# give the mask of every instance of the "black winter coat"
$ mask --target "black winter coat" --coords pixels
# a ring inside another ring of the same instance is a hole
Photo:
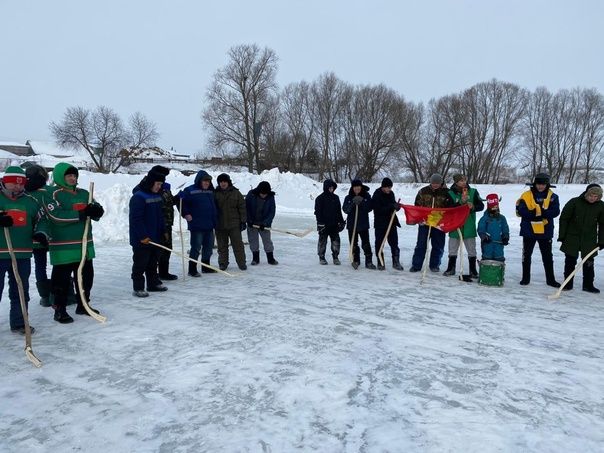
[[[329,187],[337,188],[337,184],[332,180],[328,179],[323,183],[323,193],[318,196],[315,200],[315,207],[314,212],[318,225],[325,225],[325,227],[338,227],[339,224],[344,224],[340,200],[338,196],[334,193],[329,192]]]
[[[363,185],[359,196],[363,197],[363,201],[359,205],[356,229],[357,232],[368,231],[370,227],[369,218],[369,214],[372,210],[371,196],[369,193],[369,187]],[[351,187],[347,196],[345,197],[342,210],[347,214],[347,229],[352,231],[354,228],[354,224],[356,213],[356,206],[353,202],[353,198],[356,196]]]
[[[381,188],[377,188],[372,197],[372,204],[374,215],[374,228],[377,230],[383,230],[387,229],[393,212],[400,210],[400,207],[396,201],[393,190],[387,195]],[[393,224],[397,227],[401,227],[400,223],[396,215]]]

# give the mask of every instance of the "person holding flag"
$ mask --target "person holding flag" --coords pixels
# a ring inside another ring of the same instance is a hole
[[[462,239],[468,255],[469,265],[469,273],[471,278],[478,278],[478,274],[476,264],[476,238],[477,234],[476,225],[476,212],[480,212],[484,209],[484,205],[477,190],[469,186],[465,175],[461,174],[454,174],[453,179],[454,183],[449,191],[449,194],[453,201],[453,206],[458,206],[467,205],[470,209],[470,213],[462,227],[449,233],[449,259],[447,268],[443,275],[447,276],[454,275],[456,266],[458,252]]]
[[[439,272],[445,244],[445,232],[437,228],[433,228],[425,223],[420,223],[418,229],[417,241],[412,260],[412,265],[409,272],[417,272],[422,269],[425,257],[429,240],[431,244],[431,250],[429,264],[430,271]],[[415,199],[415,206],[419,206],[427,208],[443,208],[452,206],[453,201],[449,195],[442,176],[435,173],[430,178],[430,184],[420,189]]]

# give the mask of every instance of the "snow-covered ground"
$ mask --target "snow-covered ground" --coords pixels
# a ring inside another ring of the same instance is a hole
[[[30,365],[23,352],[23,338],[9,332],[6,290],[0,310],[0,451],[173,452],[279,452],[520,451],[599,452],[604,450],[604,305],[601,297],[575,289],[550,303],[538,251],[534,254],[532,283],[526,287],[519,286],[521,243],[513,205],[523,186],[477,186],[482,196],[495,191],[503,196],[502,207],[512,230],[504,288],[487,287],[428,272],[422,284],[421,275],[408,273],[417,228],[404,225],[398,232],[405,272],[393,271],[387,258],[387,271],[353,270],[347,261],[348,245],[342,235],[342,266],[319,266],[316,251],[316,232],[304,238],[273,234],[279,266],[268,266],[265,260],[244,272],[231,268],[235,278],[214,274],[167,283],[170,291],[141,300],[131,297],[131,251],[127,243],[127,201],[140,176],[81,174],[81,185],[94,179],[96,197],[105,207],[107,214],[94,228],[97,245],[93,305],[109,318],[104,325],[78,315],[71,326],[53,322],[51,309],[40,307],[32,290],[31,321],[37,330],[33,338],[34,351],[45,364],[39,370]],[[262,175],[230,174],[244,194],[264,178],[278,194],[275,227],[303,230],[314,225],[313,204],[323,185],[302,176],[271,171]],[[419,185],[395,184],[394,190],[404,203],[412,203]],[[556,190],[563,203],[582,192],[583,186],[561,186]],[[194,180],[173,172],[168,179],[175,191]],[[604,265],[596,258],[596,285],[604,286]],[[556,245],[555,266],[561,280],[562,257]],[[182,276],[180,258],[172,257],[172,270]],[[349,186],[339,186],[338,193],[343,198]],[[182,247],[175,233],[175,250]]]

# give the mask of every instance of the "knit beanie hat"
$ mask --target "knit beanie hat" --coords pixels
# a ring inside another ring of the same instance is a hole
[[[381,183],[381,187],[392,187],[393,185],[393,183],[391,179],[387,177],[384,177]]]
[[[351,182],[351,187],[360,186],[364,185],[360,179],[353,179]]]
[[[436,173],[434,174],[432,174],[430,178],[430,184],[442,184],[444,180],[443,179],[443,178],[440,174]]]
[[[5,169],[4,175],[2,178],[2,182],[5,183],[26,184],[26,178],[25,171],[21,167],[15,166],[10,166]]]
[[[271,187],[269,182],[265,181],[261,181],[258,185],[258,192],[261,194],[269,194],[271,191]]]
[[[165,182],[166,178],[165,174],[151,170],[150,170],[147,175],[147,180],[150,185],[152,185],[156,182]]]
[[[498,209],[499,207],[499,203],[500,199],[498,195],[493,193],[488,195],[487,195],[486,199],[487,203],[487,208],[490,209]]]

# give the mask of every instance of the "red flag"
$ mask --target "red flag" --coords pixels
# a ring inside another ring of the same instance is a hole
[[[470,208],[468,204],[452,208],[438,208],[422,207],[410,205],[401,205],[405,212],[406,219],[406,223],[410,225],[421,224],[436,228],[446,233],[453,231],[461,227],[465,222],[470,212]]]

